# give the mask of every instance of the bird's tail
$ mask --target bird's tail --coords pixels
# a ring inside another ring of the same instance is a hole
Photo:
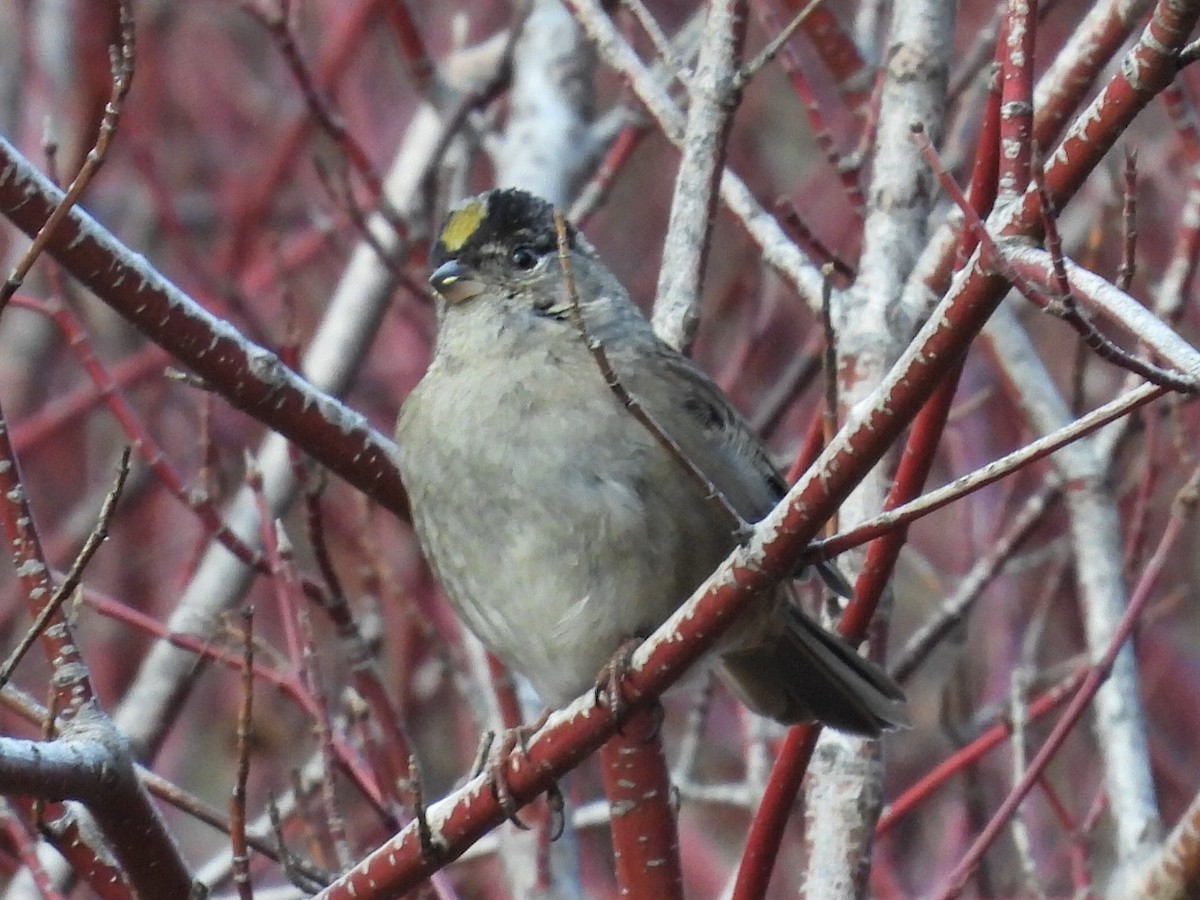
[[[721,667],[729,685],[751,709],[787,725],[814,719],[843,732],[875,737],[885,730],[909,727],[903,692],[879,666],[866,659],[840,637],[824,629],[792,602],[780,602],[775,614],[753,642],[722,654]]]

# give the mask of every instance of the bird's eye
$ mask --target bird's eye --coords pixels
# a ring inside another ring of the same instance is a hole
[[[527,246],[518,246],[511,252],[510,259],[513,265],[518,269],[527,271],[532,269],[538,264],[540,257],[533,249]]]

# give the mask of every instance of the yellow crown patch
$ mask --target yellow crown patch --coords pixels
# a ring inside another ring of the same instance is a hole
[[[440,236],[441,242],[449,252],[456,252],[470,239],[484,219],[486,214],[486,208],[484,203],[477,200],[472,200],[450,216]]]

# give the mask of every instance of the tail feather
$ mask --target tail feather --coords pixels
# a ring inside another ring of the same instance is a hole
[[[875,737],[885,730],[909,727],[903,692],[881,668],[861,655],[841,638],[823,628],[792,603],[781,603],[761,641],[722,654],[722,668],[731,686],[751,709],[787,724],[817,720],[842,732]]]

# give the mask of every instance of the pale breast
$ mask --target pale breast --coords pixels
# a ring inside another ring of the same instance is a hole
[[[397,431],[402,450],[401,470],[410,493],[417,533],[444,589],[467,626],[510,666],[528,676],[548,703],[560,703],[584,691],[623,640],[652,631],[691,591],[733,546],[727,529],[683,470],[613,396],[589,357],[570,369],[574,378],[542,360],[509,357],[489,372],[478,359],[470,372],[452,367],[433,369],[406,405]],[[587,352],[577,342],[559,352]]]

